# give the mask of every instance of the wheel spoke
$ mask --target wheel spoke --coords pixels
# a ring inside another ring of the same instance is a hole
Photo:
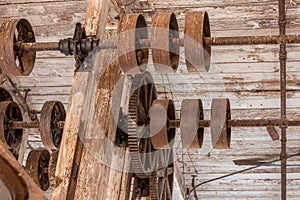
[[[167,197],[171,197],[172,195],[171,189],[170,187],[170,183],[167,178],[166,184],[167,182],[166,187],[166,191],[167,189],[166,196]],[[171,198],[166,198],[169,199]]]
[[[145,102],[144,107],[147,112],[149,109],[148,110],[149,98],[148,100],[149,94],[147,88],[147,81],[144,82],[142,88],[143,86],[144,98],[144,102],[145,100],[144,104]]]
[[[17,57],[18,57],[19,67],[21,72],[24,72],[25,71],[23,63],[22,58],[19,54]]]
[[[158,186],[159,199],[162,199],[163,195],[164,191],[163,193],[164,182],[162,178],[158,178],[158,184],[159,188]]]

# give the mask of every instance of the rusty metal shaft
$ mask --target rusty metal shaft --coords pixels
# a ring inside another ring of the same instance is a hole
[[[271,119],[258,119],[250,120],[247,119],[243,120],[227,120],[227,127],[261,127],[276,126],[281,127],[282,125],[289,126],[300,126],[300,120],[291,120]],[[169,127],[172,128],[179,128],[180,126],[180,119],[175,119],[177,120],[169,120],[168,123]],[[200,128],[210,127],[210,120],[200,120],[199,123],[199,128],[202,127]]]
[[[280,77],[281,97],[280,95],[281,103],[281,120],[285,121],[287,117],[286,106],[287,99],[286,92],[287,77],[286,70],[286,62],[287,58],[286,45],[286,40],[282,40],[280,43],[279,59],[280,61]],[[286,193],[287,185],[286,187],[287,181],[287,155],[286,148],[287,138],[286,133],[287,125],[283,124],[280,126],[281,130],[281,151],[280,155],[281,163],[281,200],[286,200],[287,196]],[[287,37],[286,34],[286,13],[285,0],[278,0],[279,14],[278,22],[279,28],[279,33],[281,38],[283,38]]]
[[[283,42],[286,43],[300,43],[300,35],[288,35],[283,37],[279,35],[272,35],[268,36],[249,36],[227,37],[204,37],[204,45],[214,46],[233,45],[245,45],[266,44],[279,44]],[[41,43],[24,43],[20,44],[20,49],[27,52],[32,51],[58,51],[60,50],[59,46],[59,42],[45,42]],[[151,48],[151,41],[148,39],[141,39],[137,42],[138,48]],[[113,49],[117,48],[116,42],[108,42],[106,43],[100,43],[99,46],[100,49]],[[174,46],[184,46],[184,38],[174,38],[170,40]]]
[[[40,124],[40,122],[36,121],[27,122],[19,121],[15,121],[11,122],[11,125],[12,129],[20,129],[35,128],[39,128]],[[61,121],[57,122],[59,128],[63,128],[64,126],[64,121]]]
[[[279,35],[272,35],[270,36],[250,36],[230,37],[216,37],[204,38],[204,43],[207,45],[246,45],[265,44],[279,44],[283,42],[288,43],[300,43],[300,35],[288,35],[284,37]]]
[[[59,43],[57,42],[44,42],[40,43],[23,43],[19,46],[21,46],[21,50],[26,52],[33,51],[57,51],[61,50],[59,48]]]

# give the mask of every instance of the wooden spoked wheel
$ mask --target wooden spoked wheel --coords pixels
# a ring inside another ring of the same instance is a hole
[[[47,101],[43,106],[42,111],[41,109],[40,125],[39,129],[40,129],[41,138],[43,143],[47,149],[56,150],[58,150],[60,146],[61,141],[63,132],[63,128],[60,124],[60,122],[64,121],[66,116],[65,110],[63,105],[61,102],[57,101]]]
[[[128,130],[128,142],[131,158],[131,166],[133,171],[135,175],[141,178],[147,178],[153,169],[153,163],[152,152],[154,149],[151,142],[149,127],[150,120],[149,115],[149,111],[153,101],[156,97],[156,91],[151,74],[147,72],[137,75],[132,78],[131,95],[129,101],[129,107]]]
[[[26,168],[25,168],[29,175],[31,176],[34,181],[42,190],[46,191],[49,187],[50,183],[49,182],[49,174],[48,169],[50,157],[50,153],[45,149],[35,149],[30,152],[26,161]]]
[[[0,140],[4,143],[5,147],[11,151],[16,158],[18,158],[18,154],[20,146],[22,140],[23,130],[21,129],[13,129],[11,125],[11,122],[16,121],[21,121],[23,120],[21,111],[17,104],[15,102],[11,101],[2,101],[4,102],[0,102]]]
[[[176,130],[175,128],[171,128],[169,125],[168,121],[171,120],[175,120],[175,110],[173,102],[170,100],[155,100],[152,105],[150,112],[150,120],[151,118],[150,127],[151,137],[152,143],[155,149],[171,149],[173,146]]]
[[[174,46],[171,39],[179,38],[178,25],[176,17],[174,13],[160,13],[153,15],[152,20],[151,46],[152,52],[153,62],[156,72],[161,73],[165,73],[176,72],[179,62],[179,46]]]
[[[187,67],[188,72],[205,72],[209,71],[211,59],[211,46],[205,45],[204,40],[205,37],[211,37],[209,19],[207,12],[187,12],[185,19],[184,42],[185,56]]]
[[[123,16],[119,25],[118,30],[118,48],[119,60],[120,66],[125,73],[129,73],[133,74],[145,71],[148,63],[148,48],[140,48],[138,44],[138,39],[147,39],[148,37],[147,26],[146,22],[144,18],[141,14],[128,14]]]
[[[36,51],[27,52],[23,52],[18,49],[19,44],[24,43],[35,42],[35,36],[32,27],[29,22],[25,19],[14,19],[3,22],[0,28],[0,39],[1,43],[0,48],[0,66],[2,73],[7,74],[18,76],[25,76],[30,74],[33,69],[35,61],[36,55]]]
[[[173,192],[174,166],[173,150],[171,149],[163,149],[157,151],[157,170],[151,175],[150,182],[150,194],[151,200],[153,199],[158,200],[171,200]]]

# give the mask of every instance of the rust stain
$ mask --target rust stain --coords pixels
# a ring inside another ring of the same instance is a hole
[[[55,186],[58,187],[60,186],[63,181],[61,178],[57,177],[55,177]]]

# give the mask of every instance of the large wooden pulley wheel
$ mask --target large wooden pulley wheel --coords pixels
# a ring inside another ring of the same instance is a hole
[[[15,102],[11,101],[2,101],[4,102],[0,102],[0,139],[4,144],[5,147],[11,151],[16,158],[18,158],[18,153],[22,139],[23,131],[22,129],[13,129],[11,125],[11,122],[16,121],[21,121],[23,120],[21,111],[19,107]]]
[[[168,120],[175,120],[175,110],[173,102],[170,100],[155,100],[152,105],[150,112],[150,130],[151,138],[153,145],[155,149],[171,149],[173,146],[176,130],[175,128],[169,126]]]
[[[229,99],[225,98],[226,99],[214,99],[212,100],[211,111],[211,120],[210,124],[211,130],[211,139],[213,148],[220,149],[226,149],[230,148],[231,132],[231,128],[227,126],[227,120],[231,120],[230,104]]]
[[[29,22],[25,19],[14,19],[3,22],[0,28],[0,42],[1,40],[0,49],[0,66],[2,73],[7,74],[18,76],[25,76],[30,74],[33,69],[35,61],[36,55],[36,51],[26,52],[22,51],[18,48],[21,43],[28,43],[35,42],[35,36],[32,27]]]
[[[202,145],[203,141],[204,128],[200,128],[199,125],[199,121],[204,119],[203,114],[203,110],[202,101],[197,99],[186,99],[182,101],[181,109],[180,126],[181,138],[182,144],[185,149],[200,149]]]
[[[211,58],[211,46],[205,45],[204,41],[204,37],[209,37],[211,36],[210,32],[210,28],[209,19],[207,12],[187,12],[185,19],[184,42],[185,56],[187,68],[188,72],[205,72],[209,71]]]
[[[176,17],[174,13],[161,13],[153,15],[152,20],[151,44],[152,54],[154,67],[156,72],[161,73],[165,73],[176,72],[179,62],[179,45],[173,45],[173,39],[179,38],[178,25]]]
[[[63,127],[61,123],[65,120],[66,115],[64,107],[62,103],[58,101],[47,101],[43,106],[41,111],[40,122],[40,128],[39,126],[42,141],[44,145],[47,149],[56,150],[58,150],[60,146],[61,141],[63,132]]]
[[[147,178],[154,168],[155,162],[155,154],[153,154],[154,149],[151,140],[150,135],[149,124],[150,122],[149,111],[153,101],[156,99],[156,91],[152,77],[150,73],[146,72],[145,73],[136,75],[132,78],[131,91],[131,95],[129,101],[129,107],[128,130],[128,142],[131,158],[131,167],[133,171],[138,177],[143,178]]]
[[[50,186],[49,179],[49,172],[48,170],[50,157],[50,153],[45,149],[35,149],[30,152],[26,161],[26,168],[25,168],[28,173],[32,178],[37,185],[43,190],[46,191],[49,187]]]
[[[148,63],[148,48],[141,48],[139,45],[139,40],[148,38],[147,26],[146,22],[144,18],[141,14],[128,14],[123,16],[119,25],[118,30],[118,45],[117,43],[118,48],[119,62],[122,69],[125,73],[129,73],[133,74],[145,71]]]

